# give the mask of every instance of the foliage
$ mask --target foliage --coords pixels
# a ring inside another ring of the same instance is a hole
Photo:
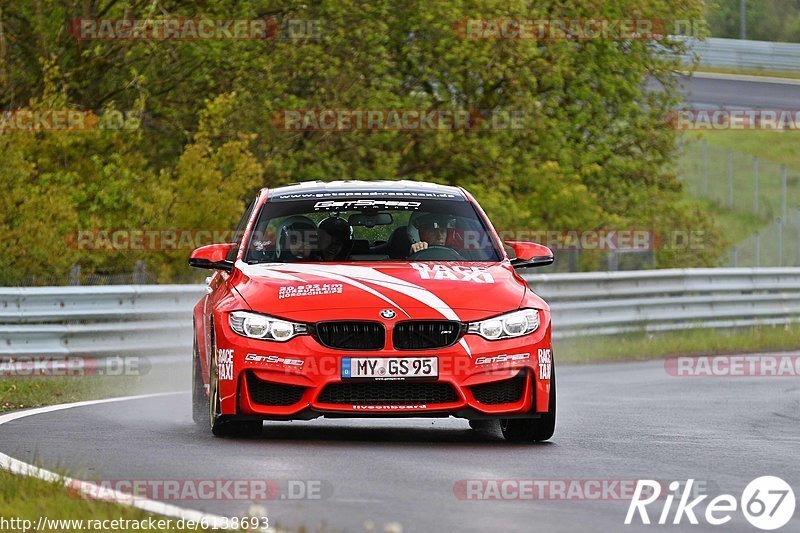
[[[800,0],[746,0],[746,12],[747,38],[754,40],[786,42],[800,42]],[[714,0],[710,5],[706,17],[713,37],[740,39],[741,11],[741,0]]]
[[[683,68],[676,56],[684,44],[666,39],[659,42],[599,40],[466,40],[454,29],[462,19],[553,18],[646,18],[695,19],[702,15],[702,0],[595,0],[399,2],[351,0],[307,2],[206,0],[190,5],[184,2],[36,0],[30,3],[4,2],[0,16],[0,98],[3,110],[40,107],[92,110],[101,116],[113,109],[142,117],[138,130],[0,132],[0,177],[10,190],[0,198],[0,247],[4,261],[0,283],[14,283],[27,276],[59,273],[78,262],[85,271],[125,272],[142,259],[166,281],[185,271],[186,250],[161,252],[87,250],[74,245],[76,231],[106,229],[231,229],[258,188],[311,179],[415,179],[462,185],[472,191],[501,229],[552,229],[651,228],[664,232],[687,225],[714,234],[710,221],[695,207],[687,205],[674,169],[675,135],[662,118],[677,101],[674,71]],[[162,17],[247,19],[260,18],[318,20],[321,28],[317,37],[252,40],[77,40],[68,32],[69,21],[80,18],[143,18]],[[474,109],[523,113],[523,128],[441,131],[288,132],[275,127],[274,115],[285,109]],[[718,250],[658,258],[658,266],[712,265]],[[651,78],[664,89],[653,93],[645,88]]]

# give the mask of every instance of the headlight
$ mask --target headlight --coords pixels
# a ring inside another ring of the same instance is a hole
[[[467,333],[471,333],[479,335],[488,340],[518,337],[529,334],[537,330],[539,326],[539,314],[537,310],[533,309],[524,309],[482,321],[469,323]]]
[[[304,324],[290,322],[259,314],[243,311],[235,311],[229,314],[229,324],[232,330],[240,335],[251,338],[278,341],[287,341],[294,337],[308,332],[308,327]]]

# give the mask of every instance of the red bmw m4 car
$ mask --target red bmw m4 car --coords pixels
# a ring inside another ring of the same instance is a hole
[[[547,247],[534,243],[502,242],[476,200],[463,188],[408,181],[340,181],[303,183],[261,191],[241,219],[235,243],[207,245],[192,252],[189,262],[191,266],[213,270],[205,295],[194,309],[193,413],[196,422],[209,425],[214,435],[246,435],[261,432],[263,420],[305,420],[317,417],[462,417],[475,429],[498,425],[506,439],[513,441],[543,441],[554,433],[556,412],[555,380],[549,307],[516,272],[520,269],[553,263],[553,254]]]

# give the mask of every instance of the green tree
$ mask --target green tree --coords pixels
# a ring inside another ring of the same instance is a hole
[[[748,39],[756,40],[786,42],[800,42],[800,0],[746,0],[746,22]],[[741,34],[741,0],[716,0],[710,3],[706,16],[713,37],[739,39]]]
[[[711,221],[686,201],[674,173],[675,135],[662,118],[677,102],[675,71],[683,68],[677,56],[684,44],[665,39],[657,43],[633,40],[467,40],[456,30],[463,19],[554,18],[640,18],[672,20],[699,18],[703,12],[702,0],[559,0],[539,1],[459,0],[450,2],[346,0],[310,2],[208,0],[191,5],[183,2],[36,0],[28,4],[0,0],[0,99],[5,110],[40,105],[92,110],[100,114],[114,110],[139,113],[142,121],[137,131],[7,132],[0,134],[4,149],[0,178],[13,189],[5,198],[3,249],[28,256],[4,270],[6,283],[32,275],[56,275],[75,261],[88,271],[126,272],[142,259],[166,281],[185,271],[186,252],[155,253],[78,250],[69,247],[54,261],[47,262],[48,244],[30,237],[23,248],[5,241],[40,223],[50,242],[60,242],[79,229],[217,229],[232,226],[257,188],[310,179],[416,179],[463,185],[473,191],[500,229],[681,228],[688,225],[715,235]],[[67,28],[77,18],[142,18],[150,17],[319,20],[319,36],[246,41],[75,40]],[[274,116],[287,109],[361,109],[484,110],[488,115],[515,112],[524,117],[521,130],[481,128],[474,131],[286,131],[275,126]],[[720,250],[717,239],[710,250],[679,257],[662,252],[658,265],[712,265]],[[32,190],[52,199],[21,200]],[[664,90],[648,92],[647,80],[655,80]]]

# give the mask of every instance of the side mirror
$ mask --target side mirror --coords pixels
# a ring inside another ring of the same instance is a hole
[[[233,268],[234,262],[227,259],[228,253],[237,245],[234,243],[223,243],[221,244],[211,244],[195,249],[191,254],[188,261],[189,265],[193,267],[226,271],[231,272]]]
[[[515,269],[545,266],[552,264],[554,260],[553,252],[547,247],[540,244],[529,242],[507,241],[504,243],[512,248],[516,257],[511,260],[511,264]]]

